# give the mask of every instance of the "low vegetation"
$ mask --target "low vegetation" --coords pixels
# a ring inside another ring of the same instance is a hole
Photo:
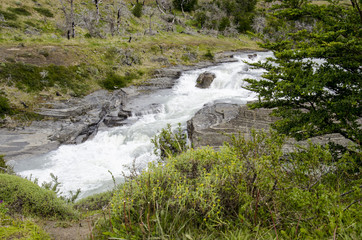
[[[32,216],[45,217],[69,218],[73,218],[77,216],[76,212],[69,206],[67,206],[66,202],[58,198],[55,192],[41,188],[36,184],[30,181],[14,175],[4,174],[0,174],[0,192],[1,200],[6,203],[9,209],[14,213]]]
[[[3,239],[42,239],[46,240],[51,239],[49,235],[37,225],[29,219],[25,219],[27,220],[17,218],[13,218],[8,215],[9,210],[6,204],[0,200],[0,238]]]
[[[360,186],[359,167],[354,158],[347,154],[337,160],[333,158],[328,148],[310,144],[306,147],[301,147],[295,152],[286,155],[282,153],[283,137],[273,132],[270,136],[262,132],[254,132],[252,139],[248,141],[241,137],[233,137],[230,144],[225,144],[219,152],[209,148],[190,150],[178,156],[168,158],[163,162],[151,163],[146,171],[137,176],[132,176],[126,183],[119,186],[111,201],[111,225],[106,219],[100,229],[107,237],[145,239],[155,238],[168,239],[270,239],[274,238],[293,239],[321,239],[337,237],[344,239],[358,239],[361,234]]]

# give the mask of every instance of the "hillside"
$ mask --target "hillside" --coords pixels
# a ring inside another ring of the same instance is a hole
[[[195,13],[183,13],[177,10],[163,10],[157,7],[156,2],[145,2],[141,9],[141,16],[136,17],[135,6],[131,1],[116,1],[106,0],[99,3],[98,10],[93,1],[73,1],[73,7],[68,1],[48,0],[26,0],[2,2],[0,6],[0,87],[3,99],[7,97],[10,108],[7,112],[11,113],[13,119],[23,120],[37,118],[31,113],[46,101],[66,99],[72,96],[80,96],[101,88],[114,89],[130,84],[143,84],[148,79],[152,77],[155,69],[181,64],[189,65],[204,60],[212,60],[214,54],[223,51],[247,49],[259,49],[256,43],[247,36],[236,33],[230,35],[220,31],[204,30],[197,25]],[[74,39],[73,28],[68,26],[71,19],[74,24]]]

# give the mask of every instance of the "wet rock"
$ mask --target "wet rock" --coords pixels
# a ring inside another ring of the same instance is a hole
[[[244,65],[242,68],[242,71],[246,71],[245,72],[249,70],[249,66],[248,65]]]
[[[216,77],[217,76],[213,73],[207,72],[203,72],[205,73],[200,74],[196,81],[196,87],[201,88],[209,88],[213,81]]]
[[[247,55],[250,60],[255,60],[257,56],[257,54],[251,54]]]

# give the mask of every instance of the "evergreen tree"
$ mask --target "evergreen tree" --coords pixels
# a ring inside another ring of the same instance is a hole
[[[268,71],[261,80],[247,79],[250,84],[247,89],[257,92],[261,98],[257,103],[251,104],[252,108],[276,108],[272,113],[282,118],[272,126],[280,132],[296,138],[298,140],[331,133],[339,133],[361,147],[362,135],[362,128],[361,124],[362,110],[361,104],[362,96],[362,69],[361,14],[359,6],[355,0],[351,7],[333,3],[319,6],[299,1],[295,9],[295,1],[288,1],[294,4],[281,3],[281,8],[272,13],[279,19],[290,20],[312,19],[315,23],[312,30],[299,30],[289,34],[284,40],[275,43],[269,42],[263,43],[263,47],[273,50],[275,57],[267,62],[254,64]]]

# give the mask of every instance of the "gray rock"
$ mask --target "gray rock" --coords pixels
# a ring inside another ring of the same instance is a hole
[[[257,54],[249,54],[248,57],[249,59],[254,60],[257,56]]]
[[[215,104],[207,105],[197,112],[193,118],[187,122],[188,135],[194,147],[211,146],[217,149],[225,142],[230,142],[230,135],[235,135],[242,134],[246,139],[250,139],[252,129],[260,130],[263,129],[268,131],[271,123],[275,122],[278,118],[270,116],[272,109],[259,109],[251,110],[245,105],[225,103],[217,103]],[[312,138],[311,141],[315,143],[325,144],[331,141],[342,145],[346,145],[350,142],[339,134],[330,134]],[[284,152],[288,152],[295,149],[296,140],[292,139],[287,139],[287,141],[283,148]],[[297,144],[306,144],[306,141],[302,141]]]
[[[213,81],[216,77],[217,76],[213,73],[207,72],[203,72],[205,73],[200,74],[196,81],[196,87],[201,88],[209,88]]]

